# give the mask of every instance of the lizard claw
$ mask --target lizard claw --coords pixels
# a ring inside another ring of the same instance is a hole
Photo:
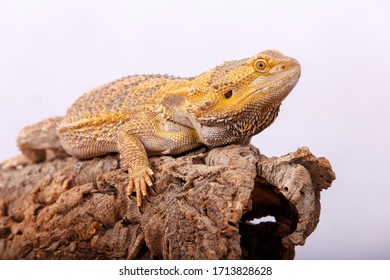
[[[127,195],[130,197],[134,190],[135,188],[136,194],[136,198],[137,204],[139,208],[142,206],[142,198],[146,196],[147,196],[147,186],[151,187],[153,184],[152,180],[154,172],[149,168],[147,168],[144,172],[144,173],[136,177],[134,177],[130,175],[129,180],[129,184],[127,188]]]

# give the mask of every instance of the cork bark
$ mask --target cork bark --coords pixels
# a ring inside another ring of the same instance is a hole
[[[119,157],[115,154],[83,161],[71,157],[27,166],[17,170],[0,170],[0,259],[294,259],[295,246],[304,244],[306,239],[316,228],[320,215],[320,192],[330,187],[335,175],[327,159],[313,156],[307,147],[283,156],[267,158],[252,146],[231,145],[210,150],[202,148],[177,157],[163,156],[150,158],[150,163],[155,173],[155,182],[140,212],[134,198],[130,199],[125,195],[124,189],[128,182],[128,176],[121,167]],[[264,222],[257,219],[271,215],[276,220]]]

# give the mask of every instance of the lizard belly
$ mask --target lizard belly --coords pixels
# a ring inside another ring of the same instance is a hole
[[[198,135],[196,131],[193,129],[174,122],[165,121],[158,125],[153,126],[154,129],[150,129],[143,134],[139,135],[140,139],[143,144],[148,155],[175,154],[179,154],[199,146],[202,144]]]
[[[68,122],[65,120],[57,129],[61,144],[65,151],[71,155],[81,159],[90,158],[103,155],[114,152],[119,152],[118,135],[118,131],[123,127],[127,134],[137,137],[142,143],[148,155],[178,154],[194,148],[200,146],[202,143],[196,131],[189,127],[174,122],[168,121],[155,114],[150,116],[148,122],[145,115],[141,120],[135,118],[122,122],[103,121],[98,126],[95,121],[86,120],[77,122]]]
[[[60,142],[65,151],[71,155],[81,159],[85,159],[103,155],[114,152],[118,152],[117,129],[113,123],[105,123],[98,126],[92,124],[76,127],[76,125],[71,123],[67,124],[65,123],[60,126],[57,131],[60,139]]]

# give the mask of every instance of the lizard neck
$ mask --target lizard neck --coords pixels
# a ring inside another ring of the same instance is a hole
[[[191,79],[186,80],[184,79],[168,85],[160,90],[165,93],[161,101],[160,107],[160,111],[163,115],[164,118],[170,121],[192,128],[194,127],[188,116],[188,113],[185,106],[190,85]]]
[[[202,143],[211,147],[224,145],[232,143],[241,143],[248,142],[251,137],[268,127],[274,121],[278,114],[280,106],[280,102],[266,102],[266,99],[261,102],[250,102],[241,108],[236,108],[236,110],[230,110],[228,114],[216,116],[197,116],[191,113],[190,107],[198,104],[188,100],[188,94],[193,86],[192,79],[176,81],[160,89],[165,93],[161,101],[160,108],[163,115],[164,119],[195,129]],[[210,102],[206,99],[200,106],[204,103]]]

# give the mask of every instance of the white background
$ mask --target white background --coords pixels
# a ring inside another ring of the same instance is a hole
[[[263,50],[273,48],[298,59],[302,66],[302,75],[299,83],[283,104],[278,118],[272,126],[254,138],[252,143],[268,156],[278,156],[295,150],[300,146],[308,146],[315,155],[328,157],[338,177],[329,190],[323,192],[321,219],[316,231],[308,238],[305,246],[297,248],[297,259],[390,259],[389,145],[390,21],[390,1],[200,1],[78,1],[74,0],[54,1],[8,1],[0,0],[0,160],[19,154],[14,139],[22,127],[52,116],[63,115],[75,99],[92,88],[121,77],[133,74],[168,74],[180,76],[195,76],[227,60],[249,57]]]
[[[30,261],[24,260],[20,261],[0,261],[0,273],[9,279],[27,279],[54,280],[84,279],[105,280],[126,279],[148,280],[152,279],[165,280],[180,279],[193,280],[211,280],[263,279],[282,280],[293,277],[302,280],[310,280],[315,279],[322,280],[335,278],[342,279],[365,279],[388,280],[390,275],[388,268],[390,261],[336,261],[332,260],[308,261],[280,261],[236,260],[232,261],[220,260],[196,260],[170,261],[156,260],[152,262],[147,260],[136,260],[126,261],[122,260],[112,261],[107,260],[91,261],[58,261],[54,260]],[[254,271],[245,275],[234,274],[234,269],[238,267],[252,267]],[[266,268],[270,267],[272,274],[267,276],[267,271],[261,268]],[[221,266],[224,271],[221,273]]]

